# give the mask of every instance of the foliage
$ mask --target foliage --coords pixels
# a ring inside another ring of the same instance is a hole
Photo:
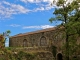
[[[4,37],[4,41],[5,43],[6,39],[10,37],[11,36],[9,36],[11,32],[12,31],[8,30],[2,33],[4,34],[2,34]]]
[[[17,55],[19,55],[16,57],[20,60],[22,60],[24,57],[25,59],[28,58],[26,59],[30,60],[34,59],[35,55],[25,52],[21,51],[19,51]],[[22,57],[22,58],[21,59],[21,57]]]
[[[58,0],[58,2],[56,4],[58,8],[55,8],[55,11],[52,13],[57,17],[53,18],[55,17],[51,17],[51,19],[49,20],[51,23],[56,20],[58,21],[62,21],[61,26],[60,24],[60,28],[62,26],[66,29],[64,30],[65,32],[65,36],[66,34],[65,38],[66,42],[64,46],[65,46],[65,50],[66,60],[69,60],[69,56],[73,56],[73,53],[74,55],[76,51],[77,53],[77,48],[79,48],[79,45],[75,42],[77,42],[78,37],[80,37],[80,0],[75,0],[71,3],[66,3],[67,0]],[[55,2],[54,0],[53,4]]]
[[[35,58],[35,54],[28,53],[23,51],[19,51],[15,52],[15,48],[9,47],[8,48],[4,47],[5,42],[5,38],[8,37],[9,37],[9,35],[11,32],[9,30],[7,31],[1,35],[0,36],[0,60],[24,60],[22,59],[27,60],[25,59],[29,60],[33,60]]]
[[[0,35],[0,50],[4,48],[4,36],[2,35]]]
[[[3,56],[1,57],[0,58],[2,60],[33,60],[34,59],[36,55],[34,53],[30,53],[22,51],[14,52],[11,50],[5,49],[3,52],[2,50],[3,54],[1,54],[0,53],[0,57],[1,55]]]
[[[9,35],[11,32],[12,31],[8,30],[4,32],[3,33],[4,38],[5,37],[9,37]]]
[[[52,52],[54,57],[56,57],[57,51],[57,47],[56,46],[52,46]]]

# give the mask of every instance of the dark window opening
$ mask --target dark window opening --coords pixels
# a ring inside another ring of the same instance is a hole
[[[64,60],[62,58],[62,54],[60,53],[58,53],[57,56],[57,60]]]
[[[23,41],[23,47],[27,47],[27,40],[25,38]]]

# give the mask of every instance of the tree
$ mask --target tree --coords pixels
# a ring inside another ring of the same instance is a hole
[[[0,48],[2,48],[2,50],[5,45],[5,42],[8,36],[9,39],[9,34],[11,33],[10,30],[5,31],[7,32],[3,32],[3,34],[0,34]]]
[[[65,29],[65,33],[66,37],[65,35],[66,40],[65,38],[66,42],[66,60],[69,60],[69,53],[70,49],[69,51],[70,46],[70,42],[69,44],[70,40],[73,40],[74,41],[78,39],[77,38],[80,34],[80,5],[79,7],[80,3],[80,0],[72,0],[74,1],[70,3],[66,2],[69,0],[58,0],[56,3],[57,8],[54,9],[56,10],[52,13],[56,16],[55,18],[53,17],[49,20],[51,23],[56,20],[58,21],[62,21],[61,25],[59,26],[63,26]],[[53,2],[54,4],[56,0],[54,0]],[[73,36],[76,38],[73,39],[72,35]],[[73,51],[73,48],[72,49]],[[71,42],[72,42],[72,41],[71,41]]]
[[[3,36],[5,37],[9,37],[9,34],[12,32],[9,30],[5,31],[7,32],[3,32]]]
[[[6,42],[6,39],[10,37],[9,34],[12,32],[9,30],[5,31],[7,32],[3,32],[3,35]]]
[[[4,39],[3,35],[0,34],[0,50],[2,50],[4,46]]]

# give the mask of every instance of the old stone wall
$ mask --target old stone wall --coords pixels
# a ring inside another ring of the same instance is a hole
[[[28,33],[26,34],[27,33],[23,34],[19,34],[15,36],[12,36],[9,41],[11,42],[9,43],[10,45],[8,46],[12,47],[16,47],[16,51],[20,50],[18,51],[22,50],[20,51],[31,52],[46,52],[44,51],[48,52],[52,52],[52,48],[50,47],[55,46],[56,48],[56,54],[60,52],[61,53],[62,53],[62,49],[61,51],[62,46],[65,41],[64,35],[63,37],[64,32],[62,31],[59,32],[59,30],[51,29],[49,30],[42,31],[44,30],[37,32]],[[50,57],[50,56],[46,58],[41,57],[43,58],[40,58],[40,60],[49,60],[50,58],[50,60],[55,57]],[[47,54],[44,54],[39,56],[45,56],[43,55],[47,56]]]
[[[39,57],[40,58],[36,60],[40,60],[39,59],[41,60],[49,60],[50,59],[51,60],[52,58],[56,59],[55,58],[57,59],[58,56],[58,60],[60,58],[62,59],[60,60],[64,59],[60,57],[63,57],[63,55],[64,57],[62,48],[65,42],[65,34],[63,30],[61,30],[52,28],[48,30],[48,29],[38,31],[29,33],[19,34],[11,37],[9,41],[10,41],[9,45],[10,44],[9,46],[11,47],[15,47],[17,48],[13,51],[17,51],[20,50],[18,51],[22,50],[20,51],[31,52],[39,52],[39,53],[37,56],[38,57],[39,54]],[[52,54],[48,57],[47,58],[48,54],[45,54],[48,52],[53,53],[53,55]],[[77,40],[77,44],[80,44],[80,40],[79,42],[80,38],[80,36]],[[42,51],[44,53],[41,54]],[[49,57],[52,55],[53,57]],[[45,56],[45,58],[42,57]]]
[[[9,46],[12,47],[31,47],[38,46],[36,47],[43,46],[49,46],[54,45],[59,47],[64,41],[62,43],[62,32],[58,33],[56,32],[58,31],[53,30],[49,31],[40,32],[32,34],[25,35],[27,34],[23,35],[9,38],[11,39],[10,40]]]

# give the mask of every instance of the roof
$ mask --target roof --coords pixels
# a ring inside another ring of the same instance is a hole
[[[44,32],[51,31],[56,29],[56,27],[52,27],[54,28],[49,28],[41,30],[30,32],[24,33],[20,33],[16,35],[12,36],[13,37],[23,36],[32,34]]]

